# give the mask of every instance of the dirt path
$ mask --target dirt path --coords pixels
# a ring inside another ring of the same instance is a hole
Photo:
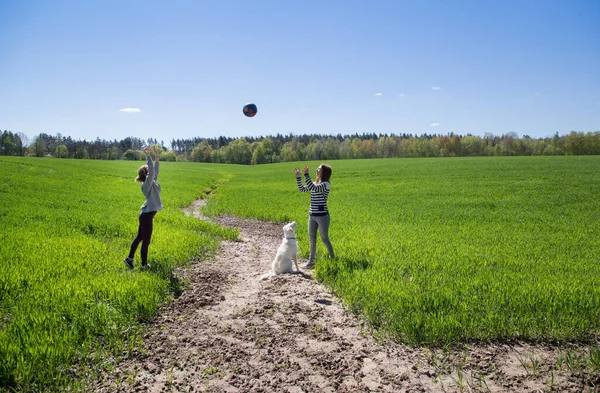
[[[470,347],[446,352],[376,342],[358,318],[345,310],[340,301],[315,280],[309,270],[302,274],[277,276],[262,282],[258,278],[267,271],[282,237],[282,225],[222,216],[216,221],[223,225],[240,228],[240,241],[223,243],[213,261],[194,261],[191,267],[181,272],[191,283],[180,297],[164,308],[149,329],[143,345],[131,358],[120,363],[111,374],[104,374],[94,390],[104,392],[351,392],[436,392],[479,391],[483,392],[594,391],[588,380],[570,374],[556,366],[561,350],[557,348],[519,344]],[[186,210],[200,219],[201,200]]]

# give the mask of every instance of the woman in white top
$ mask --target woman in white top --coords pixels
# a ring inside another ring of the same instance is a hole
[[[138,175],[135,181],[142,182],[141,189],[146,199],[141,208],[141,212],[139,216],[139,223],[137,236],[133,241],[131,245],[129,255],[124,261],[130,269],[134,269],[134,256],[138,246],[143,243],[140,251],[142,262],[141,270],[149,269],[150,267],[147,261],[148,249],[152,235],[153,227],[153,219],[157,212],[163,209],[162,202],[160,196],[161,188],[157,181],[159,170],[159,152],[157,146],[154,146],[155,163],[153,163],[147,147],[144,150],[147,156],[147,164],[142,166],[138,170]]]

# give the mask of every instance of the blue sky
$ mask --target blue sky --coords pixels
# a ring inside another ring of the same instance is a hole
[[[42,132],[84,139],[121,139],[130,136],[168,141],[175,138],[317,133],[321,134],[404,133],[498,135],[509,132],[537,137],[600,129],[600,1],[507,0],[317,1],[226,1],[0,0],[0,130],[6,129],[32,137]],[[249,101],[258,104],[258,115],[253,118],[243,117],[242,106]]]

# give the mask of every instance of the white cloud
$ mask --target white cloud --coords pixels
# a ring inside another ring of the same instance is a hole
[[[136,113],[141,112],[141,109],[139,108],[122,108],[124,109],[119,109],[119,111],[129,113]]]
[[[399,96],[402,97],[406,94],[403,93],[400,93]]]
[[[381,96],[384,94],[382,93],[376,93],[375,96]]]
[[[433,89],[431,90],[441,90],[441,87],[435,86],[430,87]]]
[[[441,125],[441,123],[432,123],[431,122],[430,127],[437,127]]]

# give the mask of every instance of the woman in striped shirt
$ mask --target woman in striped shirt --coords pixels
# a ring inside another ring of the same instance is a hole
[[[334,251],[329,238],[328,233],[330,222],[330,218],[327,206],[327,201],[330,190],[330,184],[329,180],[332,173],[332,168],[326,164],[321,164],[316,171],[316,179],[313,184],[308,173],[309,169],[305,166],[302,171],[298,168],[294,168],[294,173],[296,176],[296,182],[300,192],[310,192],[311,196],[308,226],[310,245],[309,261],[301,267],[306,268],[314,268],[315,264],[316,244],[316,239],[317,229],[319,230],[321,238],[326,247],[329,254],[330,258],[334,258]],[[306,186],[303,185],[301,177],[302,172],[304,175]]]

